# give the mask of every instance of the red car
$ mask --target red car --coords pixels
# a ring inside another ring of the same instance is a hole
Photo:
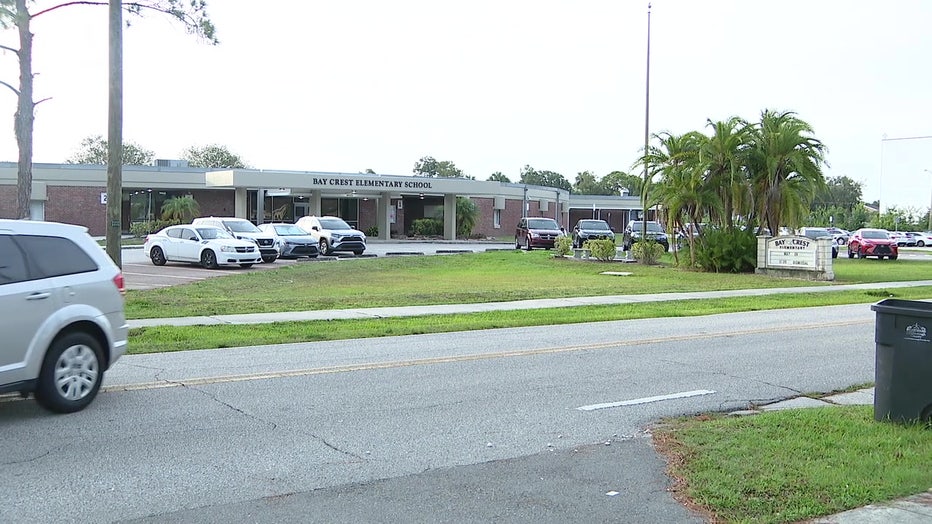
[[[898,257],[898,249],[897,242],[889,237],[888,232],[882,229],[859,229],[852,234],[848,243],[848,257],[853,259],[856,255],[859,258],[864,258],[870,256],[876,256],[879,260],[887,256],[891,260],[896,260]]]

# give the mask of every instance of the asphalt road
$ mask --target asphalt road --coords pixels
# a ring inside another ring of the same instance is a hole
[[[153,522],[489,522],[699,522],[672,498],[661,461],[650,450],[649,427],[661,417],[706,411],[738,409],[807,392],[829,391],[873,380],[874,316],[869,304],[668,319],[611,322],[174,353],[126,356],[106,375],[105,390],[86,411],[66,416],[49,415],[30,400],[0,401],[0,520],[7,522],[108,522],[138,519]]]

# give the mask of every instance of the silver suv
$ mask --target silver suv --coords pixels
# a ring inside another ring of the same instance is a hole
[[[218,227],[225,230],[237,239],[247,240],[255,242],[259,249],[261,256],[263,262],[268,263],[274,262],[279,257],[280,253],[275,240],[273,236],[261,230],[254,224],[248,220],[243,218],[225,217],[202,217],[193,219],[192,225],[199,226],[211,226]]]
[[[85,227],[58,223],[0,219],[0,332],[5,337],[0,347],[0,393],[18,392],[25,396],[33,392],[39,404],[52,411],[65,413],[78,411],[90,404],[99,391],[105,372],[127,349],[128,326],[124,314],[124,281],[121,271],[89,235]]]
[[[318,242],[319,252],[323,255],[329,255],[337,251],[349,251],[358,256],[363,254],[366,248],[366,237],[364,233],[351,227],[342,218],[331,216],[305,216],[298,219],[295,224],[310,235]]]

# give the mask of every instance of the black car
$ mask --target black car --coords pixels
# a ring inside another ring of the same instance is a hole
[[[606,221],[594,219],[582,219],[577,222],[573,230],[572,236],[574,248],[582,248],[584,243],[589,240],[605,239],[615,241],[615,235]]]
[[[645,226],[644,222],[641,221],[631,220],[625,228],[623,240],[623,249],[626,251],[630,250],[632,245],[640,239]],[[663,246],[665,251],[669,251],[669,241],[667,235],[660,224],[655,221],[646,221],[646,235],[647,239],[655,241]]]

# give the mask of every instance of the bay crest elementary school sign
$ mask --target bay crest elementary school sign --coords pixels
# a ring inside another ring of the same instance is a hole
[[[832,238],[814,239],[802,236],[781,236],[775,237],[759,236],[758,241],[756,273],[767,274],[775,276],[794,278],[803,278],[811,280],[834,280],[834,274],[832,264]]]

